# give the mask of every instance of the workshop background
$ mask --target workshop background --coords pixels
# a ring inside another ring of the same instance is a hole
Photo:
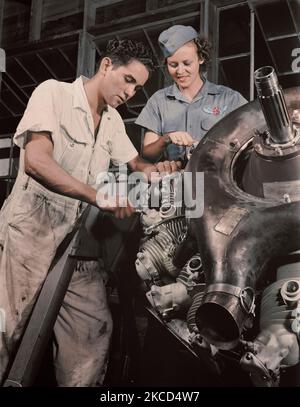
[[[0,0],[0,47],[6,52],[6,70],[0,75],[0,206],[10,192],[17,173],[19,151],[12,143],[12,136],[34,88],[43,81],[52,78],[63,81],[71,82],[79,75],[92,76],[95,71],[96,64],[107,41],[113,38],[127,38],[141,40],[148,43],[154,53],[157,69],[140,93],[119,108],[129,135],[139,151],[143,135],[142,130],[133,123],[151,95],[158,89],[169,83],[157,43],[159,33],[173,24],[191,25],[210,39],[213,45],[213,57],[211,65],[207,69],[207,77],[213,82],[226,85],[241,92],[246,99],[253,100],[256,96],[254,88],[253,73],[255,69],[265,65],[272,65],[275,69],[282,87],[286,88],[300,85],[300,69],[292,71],[292,64],[297,56],[293,50],[300,49],[300,0],[252,0],[246,1],[218,0],[66,0]],[[106,384],[128,385],[138,380],[141,385],[199,385],[204,386],[249,384],[249,378],[239,371],[229,369],[230,373],[221,378],[208,371],[204,363],[195,356],[153,317],[149,316],[143,307],[129,302],[128,313],[120,316],[120,295],[115,295],[112,286],[110,299],[115,321],[115,328],[110,362]],[[125,248],[121,237],[111,237],[112,248],[111,259]],[[37,384],[55,385],[51,372],[46,369]],[[127,278],[125,273],[124,284],[132,288],[134,277]],[[136,361],[129,366],[130,356],[135,353]],[[120,269],[121,265],[114,262],[115,269]]]

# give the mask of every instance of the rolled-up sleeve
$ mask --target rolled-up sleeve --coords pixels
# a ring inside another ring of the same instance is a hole
[[[53,93],[56,80],[47,80],[39,85],[33,92],[30,98],[23,116],[18,126],[14,135],[14,143],[21,148],[25,147],[27,135],[31,132],[47,132],[52,135],[55,131],[59,118],[56,112],[56,106],[54,102]]]
[[[159,108],[158,101],[158,97],[159,97],[158,93],[155,93],[148,101],[135,122],[136,124],[141,126],[160,135],[162,134],[162,120]]]

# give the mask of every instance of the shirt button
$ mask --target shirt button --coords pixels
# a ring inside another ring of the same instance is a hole
[[[74,147],[74,143],[72,143],[74,142],[70,143],[70,147]]]

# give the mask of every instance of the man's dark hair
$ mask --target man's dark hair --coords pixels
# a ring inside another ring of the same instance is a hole
[[[152,72],[154,68],[153,56],[150,48],[143,43],[135,40],[122,39],[124,40],[110,40],[107,45],[106,50],[102,55],[102,59],[105,57],[109,57],[112,61],[115,66],[127,65],[133,60],[137,60],[144,64],[148,71]]]

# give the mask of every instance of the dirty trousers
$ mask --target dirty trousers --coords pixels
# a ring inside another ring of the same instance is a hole
[[[31,311],[45,278],[57,248],[66,234],[70,231],[71,217],[66,220],[65,218],[72,215],[63,201],[59,210],[59,203],[55,202],[56,216],[53,216],[54,197],[42,195],[34,187],[28,196],[29,191],[25,191],[13,208],[9,208],[9,201],[1,211],[0,238],[0,375],[0,385],[3,384],[10,355],[15,351],[16,344],[22,333]],[[60,386],[100,386],[104,378],[112,325],[111,315],[107,304],[104,280],[104,273],[98,261],[77,261],[77,265],[55,324],[54,333],[53,353],[57,383]],[[34,201],[28,203],[28,199]]]

